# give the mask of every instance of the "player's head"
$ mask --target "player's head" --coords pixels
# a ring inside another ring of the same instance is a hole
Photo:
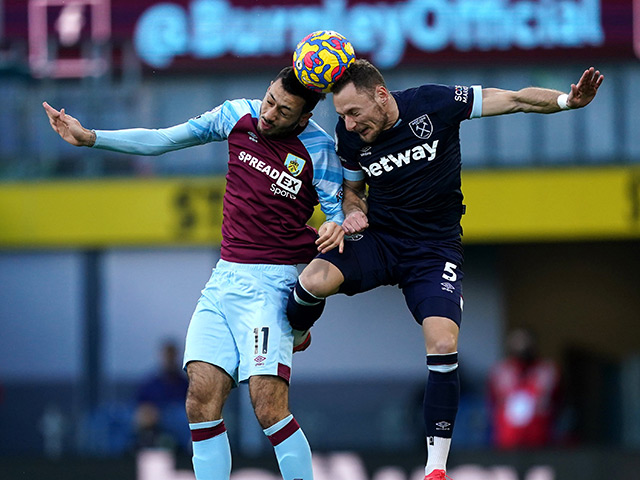
[[[392,127],[395,121],[394,114],[396,106],[395,101],[388,90],[383,77],[379,70],[367,60],[357,58],[348,68],[332,87],[334,105],[339,116],[344,120],[347,130],[354,131],[359,134],[362,140],[369,143],[374,141],[382,131]]]
[[[306,126],[312,114],[311,112],[320,100],[325,98],[325,94],[311,91],[302,85],[295,76],[292,67],[285,67],[278,74],[269,87],[262,102],[258,124],[258,129],[263,135],[275,137],[288,135],[298,128]]]

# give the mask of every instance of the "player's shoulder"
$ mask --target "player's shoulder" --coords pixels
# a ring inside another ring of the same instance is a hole
[[[318,123],[310,119],[307,125],[304,129],[298,136],[299,140],[306,145],[310,144],[326,146],[333,148],[334,142],[333,137],[326,132]]]
[[[328,156],[335,155],[335,143],[333,137],[328,134],[317,122],[310,120],[302,132],[298,134],[298,138],[314,161],[318,161]]]
[[[261,100],[239,99],[225,101],[214,108],[202,114],[192,118],[189,122],[196,123],[217,122],[221,121],[235,123],[239,119],[248,114],[255,116],[259,115]]]
[[[439,84],[429,83],[403,90],[393,91],[392,94],[398,103],[401,110],[420,109],[436,108],[441,105],[452,100],[454,96],[455,87]]]
[[[262,100],[256,99],[248,99],[243,98],[230,100],[225,101],[222,106],[223,108],[239,117],[241,117],[249,113],[254,117],[259,116]]]

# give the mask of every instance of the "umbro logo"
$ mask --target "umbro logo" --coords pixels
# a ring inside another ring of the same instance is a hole
[[[455,291],[455,288],[451,283],[447,282],[443,282],[439,285],[441,285],[441,290],[446,291],[449,293],[451,293]]]
[[[415,119],[409,123],[410,128],[414,135],[419,138],[424,139],[428,139],[431,135],[433,131],[433,127],[429,116],[426,114]]]
[[[371,155],[371,146],[366,146],[361,149],[360,150],[360,156],[362,157],[366,156]]]
[[[445,431],[450,430],[451,425],[452,424],[446,421],[440,421],[435,424],[436,426],[436,430]]]
[[[248,134],[250,140],[256,143],[258,143],[258,139],[257,134],[251,131],[249,131]]]
[[[254,360],[256,366],[260,366],[264,365],[264,362],[266,359],[267,358],[261,355],[259,355],[255,357]]]

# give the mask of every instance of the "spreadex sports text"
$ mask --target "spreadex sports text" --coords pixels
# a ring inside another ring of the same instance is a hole
[[[296,194],[300,191],[302,183],[301,180],[297,179],[289,174],[285,171],[281,171],[265,163],[256,157],[242,150],[238,157],[240,160],[276,181],[271,184],[271,191],[274,195],[278,195],[296,200]]]

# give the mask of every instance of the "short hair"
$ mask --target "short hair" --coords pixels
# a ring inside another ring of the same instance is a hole
[[[296,77],[292,66],[289,66],[282,69],[278,74],[274,80],[274,82],[281,78],[283,89],[291,94],[302,98],[305,102],[302,113],[307,113],[312,111],[320,100],[324,100],[327,94],[313,91],[304,86]]]
[[[377,86],[382,86],[386,87],[385,81],[381,73],[375,66],[365,59],[356,59],[346,70],[334,84],[332,87],[331,92],[335,94],[340,92],[347,84],[352,83],[358,92],[365,92],[372,95]]]

